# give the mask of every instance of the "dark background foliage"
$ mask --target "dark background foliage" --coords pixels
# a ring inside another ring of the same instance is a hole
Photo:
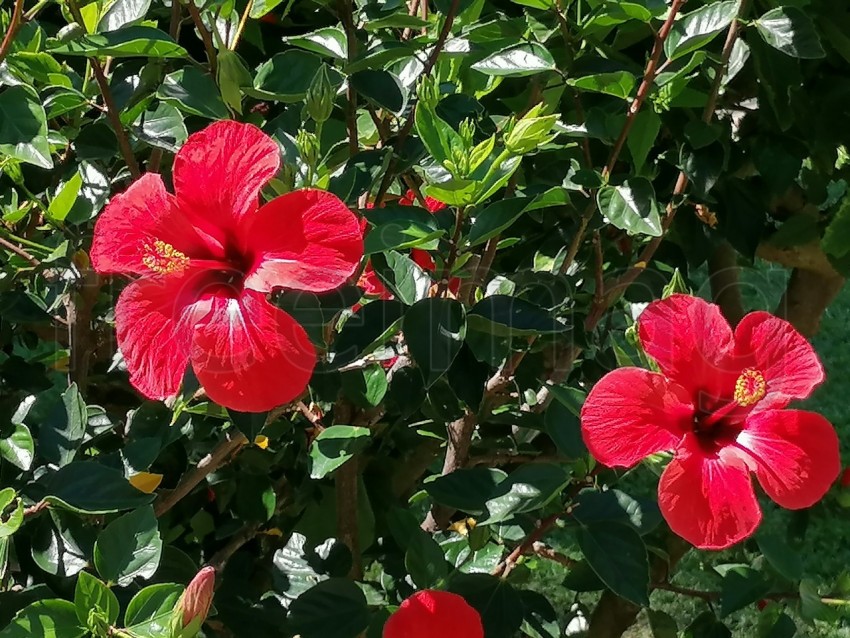
[[[588,387],[613,367],[645,363],[630,327],[639,305],[673,291],[691,290],[716,301],[733,324],[750,308],[770,309],[815,336],[832,379],[810,407],[824,410],[847,440],[843,373],[849,300],[840,294],[850,267],[850,207],[847,144],[850,133],[850,4],[825,0],[452,0],[322,1],[4,0],[0,13],[0,428],[0,624],[0,637],[172,636],[167,620],[184,586],[204,563],[219,568],[214,612],[202,630],[205,636],[337,638],[378,637],[387,615],[416,588],[439,587],[460,593],[482,613],[488,638],[641,635],[666,637],[844,635],[849,584],[843,539],[850,496],[839,486],[812,510],[788,514],[766,506],[766,521],[756,537],[722,554],[697,553],[669,534],[653,496],[661,457],[625,474],[598,467],[582,446],[577,415]],[[328,295],[283,293],[275,301],[306,326],[322,355],[309,389],[300,401],[263,415],[232,414],[206,401],[190,378],[173,406],[140,400],[130,386],[114,341],[113,308],[123,282],[97,277],[87,259],[94,221],[108,199],[146,170],[169,175],[174,153],[192,132],[225,117],[254,123],[278,140],[285,166],[264,192],[268,198],[311,184],[335,193],[370,221],[366,246],[372,265],[395,299],[364,301],[354,283]],[[408,255],[411,246],[431,251],[436,270],[424,272]],[[421,207],[427,194],[450,205],[433,217]],[[396,202],[409,188],[417,192],[415,207]],[[446,289],[450,276],[463,280],[456,296]]]

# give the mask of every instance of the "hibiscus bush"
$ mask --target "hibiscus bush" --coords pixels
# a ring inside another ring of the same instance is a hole
[[[846,546],[850,473],[841,467],[850,432],[841,398],[849,311],[841,290],[850,271],[850,4],[821,0],[6,0],[0,11],[0,638],[501,638],[845,635],[850,625],[850,558]],[[819,327],[832,316],[837,327],[831,342],[818,341]]]

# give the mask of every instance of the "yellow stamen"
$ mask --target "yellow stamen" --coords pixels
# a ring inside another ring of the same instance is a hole
[[[753,368],[746,368],[741,374],[736,382],[734,394],[735,401],[741,406],[745,407],[753,405],[762,399],[766,393],[766,380],[761,372]]]
[[[145,243],[143,251],[144,255],[142,259],[142,263],[151,270],[161,275],[172,274],[179,274],[188,267],[190,260],[185,254],[175,248],[170,244],[161,240],[157,240],[152,243]]]

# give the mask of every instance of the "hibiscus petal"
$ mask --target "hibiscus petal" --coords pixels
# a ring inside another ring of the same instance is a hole
[[[765,404],[774,407],[782,407],[792,400],[808,398],[825,377],[823,367],[811,344],[788,322],[765,312],[752,312],[744,317],[735,331],[736,350],[739,355],[751,361],[753,366],[761,372],[767,383]]]
[[[189,358],[194,324],[205,316],[210,305],[197,299],[202,273],[192,272],[180,277],[158,278],[142,278],[128,285],[119,296],[115,311],[115,318],[117,338],[133,386],[148,398],[161,400],[176,394],[182,381]]]
[[[280,152],[274,140],[255,126],[231,121],[219,121],[190,136],[175,156],[173,168],[173,178],[176,197],[180,207],[203,231],[225,244],[229,235],[235,231],[243,217],[257,209],[260,190],[278,172],[280,165]]]
[[[659,504],[662,514],[674,532],[698,548],[716,550],[728,548],[753,534],[761,521],[761,513],[746,465],[735,462],[734,458],[703,452],[694,436],[690,435],[662,474],[658,489]]]
[[[359,219],[334,194],[315,189],[302,189],[274,199],[259,210],[243,238],[247,253],[253,255],[253,263],[244,286],[264,293],[278,287],[315,292],[323,292],[339,287],[354,273],[363,255],[363,242]]]
[[[676,294],[665,299],[653,302],[643,311],[638,321],[639,336],[645,352],[656,361],[661,369],[667,376],[688,389],[694,397],[700,396],[702,409],[709,411],[715,407],[714,402],[729,394],[740,371],[731,361],[734,349],[734,337],[731,329],[718,307],[699,298],[688,295]]]
[[[144,260],[157,242],[164,242],[184,255],[191,257],[203,257],[209,254],[209,248],[195,231],[192,225],[176,208],[173,196],[167,192],[159,174],[147,173],[137,180],[124,192],[114,197],[97,219],[90,256],[95,270],[100,273],[139,274],[149,274],[153,272]]]
[[[822,498],[839,475],[841,467],[838,436],[830,422],[821,415],[807,411],[791,410],[768,410],[752,414],[747,420],[746,427],[736,439],[736,445],[744,450],[752,461],[752,468],[766,493],[780,506],[790,509],[798,509],[811,506]]]
[[[316,353],[304,330],[292,317],[270,304],[262,294],[246,289],[240,296],[210,295],[212,311],[205,321],[196,327],[191,350],[191,360],[194,372],[210,399],[223,406],[245,412],[263,412],[284,404],[294,399],[302,393],[310,380],[316,359]]]
[[[588,449],[598,461],[609,467],[631,467],[651,454],[676,448],[692,424],[693,410],[684,389],[659,374],[638,368],[625,367],[612,371],[598,381],[587,397],[581,412],[582,434]]]
[[[478,612],[459,595],[448,592],[432,590],[424,590],[416,593],[402,603],[398,610],[388,619],[383,630],[383,638],[484,638],[484,631],[481,618]]]

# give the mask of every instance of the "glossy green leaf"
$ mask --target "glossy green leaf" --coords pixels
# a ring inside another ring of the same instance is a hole
[[[380,253],[372,255],[372,265],[381,282],[390,290],[397,299],[407,305],[413,305],[426,297],[433,283],[431,276],[410,258],[396,251],[391,250],[384,253]]]
[[[512,585],[505,580],[486,574],[459,574],[452,578],[449,584],[449,590],[462,596],[481,616],[484,629],[484,635],[488,638],[514,638],[523,621],[523,607],[522,600]]]
[[[125,625],[132,635],[144,636],[148,638],[171,638],[171,619],[177,604],[184,590],[184,586],[168,583],[148,586],[139,591],[128,604],[125,613]]]
[[[188,57],[187,51],[173,40],[167,33],[149,26],[131,26],[106,33],[87,35],[60,45],[50,50],[50,53],[74,56],[97,57],[142,57],[166,59]]]
[[[76,613],[74,604],[64,600],[56,599],[51,599],[34,602],[21,610],[7,627],[0,632],[0,638],[82,638],[88,631],[79,623]]]
[[[579,547],[592,568],[609,589],[618,595],[641,606],[648,606],[649,565],[646,548],[639,534],[631,527],[615,523],[604,523],[579,528],[577,536]]]
[[[262,94],[283,102],[294,102],[301,101],[305,96],[313,80],[323,63],[320,57],[308,52],[297,50],[289,50],[284,52],[275,54],[258,68],[254,81],[254,88]]]
[[[92,461],[71,463],[49,476],[46,481],[46,501],[59,507],[80,513],[101,514],[136,508],[148,504],[154,499],[154,495],[149,495],[137,490],[126,480],[121,472]]]
[[[826,56],[814,23],[810,17],[801,9],[793,6],[776,7],[763,15],[754,23],[762,38],[770,45],[780,51],[792,57],[806,59],[818,59]]]
[[[115,594],[102,581],[84,571],[79,574],[75,590],[74,601],[77,617],[81,625],[87,625],[90,612],[94,610],[102,612],[107,622],[111,625],[116,624],[120,611],[120,604]]]
[[[633,74],[626,71],[611,72],[591,75],[575,78],[570,78],[567,83],[582,90],[602,93],[625,99],[631,96],[633,90],[636,84],[637,80]]]
[[[158,98],[170,104],[187,113],[215,120],[228,118],[228,111],[221,99],[218,89],[212,77],[193,66],[187,66],[166,76],[156,94]]]
[[[669,36],[665,42],[665,52],[668,58],[676,59],[703,47],[707,44],[730,24],[736,15],[738,7],[738,0],[726,0],[721,2],[713,2],[687,14],[675,22]]]
[[[633,178],[618,186],[605,186],[598,191],[597,200],[600,210],[611,224],[632,234],[642,234],[655,237],[660,236],[662,232],[660,216],[654,190],[649,180],[642,178]]]
[[[334,425],[325,429],[316,437],[310,447],[310,477],[316,479],[322,479],[340,467],[358,453],[362,451],[369,445],[371,432],[368,428],[343,425]]]
[[[16,424],[10,434],[5,438],[0,439],[0,457],[24,471],[29,470],[32,465],[34,458],[34,444],[32,436],[28,427],[22,424]]]
[[[528,43],[507,48],[492,54],[473,64],[472,68],[487,75],[496,76],[521,77],[535,74],[544,71],[554,71],[556,68],[554,60],[550,52],[543,46],[537,43]]]
[[[493,295],[484,298],[471,309],[467,316],[468,323],[471,328],[497,336],[526,336],[561,333],[569,330],[569,325],[556,319],[546,309],[519,298],[506,295]]]
[[[0,92],[0,153],[27,163],[46,169],[52,168],[53,164],[47,138],[47,124],[44,109],[39,101],[35,99],[30,91],[22,86],[11,86]]]
[[[97,31],[102,32],[113,31],[142,20],[146,16],[151,4],[151,0],[115,0],[99,20]]]
[[[290,607],[289,620],[292,630],[304,638],[356,638],[365,630],[369,623],[369,612],[366,599],[359,587],[353,581],[343,578],[333,578],[316,585],[294,601]]]
[[[428,481],[422,486],[434,501],[448,507],[472,514],[478,514],[484,512],[486,502],[496,488],[507,476],[505,472],[497,468],[476,467],[459,469],[446,475],[439,475],[433,480]]]
[[[158,527],[158,523],[151,506],[146,506],[124,515],[114,520],[101,532],[95,545],[94,558],[95,565],[101,576],[109,582],[124,586],[129,585],[136,578],[148,579],[155,573],[159,563],[163,546]]]
[[[371,69],[355,72],[350,76],[349,80],[358,93],[379,107],[400,115],[407,103],[407,91],[397,76],[387,71]]]
[[[415,303],[407,312],[403,320],[402,328],[407,337],[408,348],[413,359],[421,371],[426,383],[429,387],[446,372],[462,347],[466,332],[466,320],[464,308],[459,302],[450,299],[428,298]]]
[[[405,554],[404,563],[411,579],[418,588],[424,589],[435,586],[448,575],[448,566],[442,549],[432,536],[418,529],[409,540]]]
[[[771,583],[765,578],[764,574],[755,569],[742,565],[733,567],[726,572],[721,583],[720,610],[720,616],[724,617],[757,601],[766,596],[771,589]]]
[[[24,510],[22,501],[17,495],[14,488],[8,487],[0,490],[0,539],[7,538],[16,532],[20,527],[24,520]]]
[[[557,465],[541,463],[524,465],[510,473],[506,479],[500,482],[485,504],[489,516],[481,524],[491,524],[506,521],[518,514],[539,509],[558,496],[569,480],[569,475],[565,469]]]
[[[347,38],[342,28],[338,27],[325,27],[304,35],[287,37],[283,40],[292,45],[321,55],[346,60],[348,56],[347,49]]]
[[[359,356],[369,353],[376,347],[384,342],[395,330],[406,309],[404,305],[396,300],[375,300],[363,306],[347,320],[334,343],[335,353],[333,360],[334,365],[344,365],[353,361]]]
[[[144,111],[133,124],[134,133],[143,141],[157,148],[161,148],[170,152],[176,152],[189,136],[185,125],[183,116],[175,106],[166,102],[161,102],[155,109]]]

